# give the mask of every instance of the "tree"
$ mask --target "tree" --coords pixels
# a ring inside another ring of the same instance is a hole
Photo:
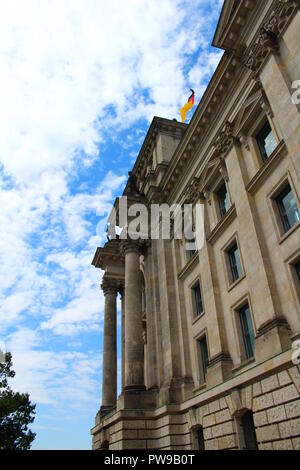
[[[28,393],[24,394],[16,393],[12,391],[8,384],[8,378],[12,378],[16,375],[12,368],[12,357],[10,353],[6,353],[4,361],[0,361],[0,449],[19,450],[29,450],[36,434],[30,430],[29,426],[34,420],[35,411],[36,405],[30,402]]]

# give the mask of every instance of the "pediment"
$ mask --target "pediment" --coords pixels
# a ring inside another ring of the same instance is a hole
[[[249,94],[247,98],[241,106],[235,120],[234,133],[236,135],[238,135],[240,131],[244,126],[246,122],[252,115],[264,98],[263,92],[260,88],[256,88]]]

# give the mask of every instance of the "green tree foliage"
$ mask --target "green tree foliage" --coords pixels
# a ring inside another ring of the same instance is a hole
[[[13,392],[8,384],[8,379],[14,377],[15,373],[12,369],[12,357],[10,353],[5,353],[5,361],[0,361],[0,449],[19,450],[29,450],[36,435],[29,429],[29,425],[34,421],[35,409],[36,405],[31,404],[28,393],[22,394]]]

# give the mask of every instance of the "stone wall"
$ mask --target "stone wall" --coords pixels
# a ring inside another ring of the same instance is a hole
[[[95,449],[100,448],[104,441],[109,441],[109,450],[134,449],[187,450],[197,450],[197,442],[196,433],[199,426],[203,428],[206,450],[233,450],[243,448],[238,433],[238,421],[245,411],[249,410],[253,411],[253,415],[257,439],[260,450],[300,450],[300,366],[293,366],[248,385],[240,389],[233,389],[229,394],[202,404],[200,393],[198,404],[187,410],[182,410],[183,406],[164,407],[160,410],[150,411],[132,411],[117,412],[108,417],[101,426],[101,433],[95,433],[93,445]]]

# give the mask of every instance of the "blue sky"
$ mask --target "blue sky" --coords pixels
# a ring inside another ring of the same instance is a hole
[[[190,88],[196,90],[196,105],[223,53],[210,47],[222,4],[221,0],[110,0],[13,0],[0,3],[0,123],[1,127],[0,164],[0,339],[12,353],[16,375],[12,386],[17,390],[30,393],[32,401],[37,403],[37,413],[33,429],[37,434],[33,449],[89,449],[91,445],[90,431],[101,402],[101,359],[104,299],[100,289],[101,272],[90,265],[95,249],[105,241],[104,227],[107,214],[116,196],[122,193],[128,172],[132,167],[151,121],[154,115],[180,120],[179,110],[188,97]]]

